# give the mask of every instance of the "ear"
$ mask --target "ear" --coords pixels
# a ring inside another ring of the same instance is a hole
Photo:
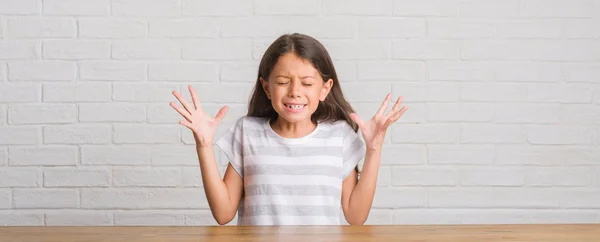
[[[333,85],[333,81],[334,80],[330,79],[326,82],[325,82],[321,91],[320,97],[320,101],[324,101],[327,96],[329,93]]]
[[[264,91],[265,92],[268,99],[271,99],[270,95],[269,90],[268,82],[266,81],[261,77],[259,78]]]

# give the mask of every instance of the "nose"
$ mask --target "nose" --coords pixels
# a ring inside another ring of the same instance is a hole
[[[298,97],[300,97],[300,86],[298,82],[292,82],[293,84],[289,86],[288,96],[293,98]]]

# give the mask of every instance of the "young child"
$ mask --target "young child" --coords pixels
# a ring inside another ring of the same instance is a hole
[[[322,44],[310,36],[296,33],[279,37],[267,49],[259,65],[258,76],[249,104],[247,115],[241,118],[218,139],[214,139],[217,128],[227,111],[226,105],[213,118],[203,111],[193,88],[188,86],[194,106],[189,105],[176,91],[172,92],[184,107],[180,107],[171,102],[171,106],[186,119],[178,122],[191,129],[195,138],[205,192],[213,216],[220,225],[228,224],[238,211],[238,225],[340,225],[339,219],[342,211],[347,222],[352,225],[362,225],[368,217],[374,195],[384,137],[389,126],[401,117],[408,107],[401,107],[402,97],[398,98],[390,112],[385,113],[392,95],[387,95],[380,108],[371,120],[362,120],[345,99],[330,56]],[[214,143],[228,156],[229,162],[224,176],[221,180],[214,154]],[[359,161],[365,158],[359,181],[356,167]],[[363,138],[357,134],[359,127]]]

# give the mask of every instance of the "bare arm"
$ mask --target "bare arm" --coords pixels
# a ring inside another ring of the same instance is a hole
[[[186,120],[182,120],[178,123],[188,128],[193,132],[196,143],[196,147],[202,179],[206,196],[213,216],[220,225],[230,222],[234,217],[242,195],[243,187],[242,179],[233,169],[230,164],[228,167],[222,180],[220,176],[214,154],[213,143],[213,139],[219,124],[227,112],[228,107],[226,106],[221,109],[215,117],[208,116],[202,109],[196,93],[190,84],[188,87],[193,101],[193,106],[186,102],[177,91],[173,91],[173,94],[181,104],[183,108],[176,105],[172,102],[169,104]]]
[[[344,179],[342,187],[342,206],[345,218],[348,223],[352,225],[359,225],[364,224],[368,217],[371,208],[375,193],[381,154],[381,151],[373,150],[367,150],[366,152],[364,165],[361,173],[360,180],[357,177],[356,169],[354,170]]]

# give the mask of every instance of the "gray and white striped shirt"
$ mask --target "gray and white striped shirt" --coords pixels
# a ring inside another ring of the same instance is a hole
[[[284,138],[273,131],[267,118],[262,118],[243,116],[217,140],[216,144],[227,156],[231,165],[243,179],[244,191],[238,211],[238,225],[339,225],[341,214],[341,191],[343,179],[354,169],[365,154],[365,145],[360,135],[355,132],[347,122],[342,120],[331,123],[319,123],[314,131],[308,135],[300,138]]]

